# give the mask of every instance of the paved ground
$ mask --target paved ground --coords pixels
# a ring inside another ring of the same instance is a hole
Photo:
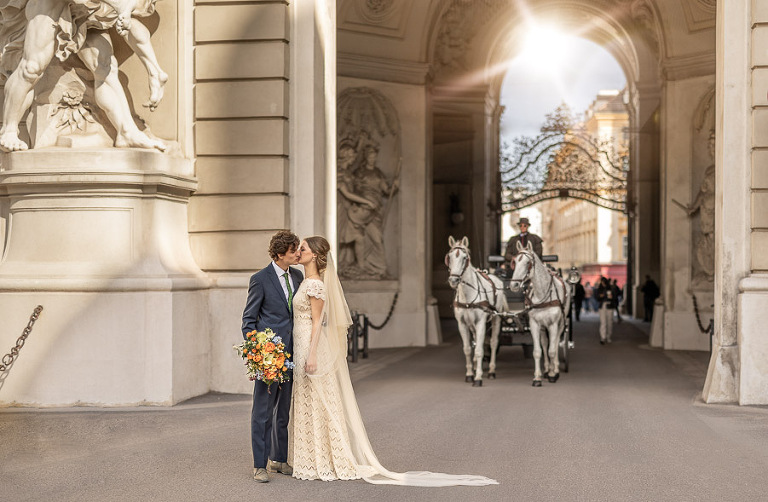
[[[217,500],[362,501],[695,501],[768,500],[768,408],[703,405],[698,399],[706,370],[707,354],[653,350],[647,347],[646,325],[626,321],[616,326],[613,345],[598,345],[597,318],[593,314],[577,324],[576,349],[571,352],[571,371],[557,383],[531,388],[532,361],[524,359],[520,347],[503,347],[499,357],[498,379],[476,389],[463,382],[463,357],[455,336],[438,348],[374,351],[369,359],[353,364],[355,386],[372,443],[382,463],[392,471],[425,470],[486,475],[498,479],[501,485],[478,488],[459,487],[434,489],[369,485],[362,481],[325,483],[300,481],[277,474],[269,484],[259,485],[250,480],[249,395],[208,395],[171,408],[18,410],[0,410],[0,500],[105,501],[212,501]]]

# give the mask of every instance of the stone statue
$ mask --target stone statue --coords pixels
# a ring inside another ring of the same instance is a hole
[[[7,152],[25,150],[30,147],[19,137],[19,122],[40,93],[58,97],[61,102],[53,104],[52,113],[64,113],[55,126],[83,130],[92,119],[93,112],[106,118],[104,126],[114,128],[110,136],[115,147],[155,148],[164,152],[167,147],[163,142],[140,130],[135,121],[124,90],[119,82],[117,63],[108,30],[113,27],[137,55],[149,74],[150,100],[144,106],[154,112],[163,96],[163,88],[169,77],[159,66],[146,26],[131,17],[145,17],[154,13],[156,0],[6,0],[0,10],[3,23],[0,28],[1,68],[6,79],[3,115],[3,126],[0,130],[0,149]],[[90,92],[98,110],[83,100]],[[50,70],[54,56],[61,67],[58,72]],[[82,76],[82,65],[92,76],[92,83]],[[44,82],[51,76],[55,82]],[[77,54],[79,61],[69,57]]]
[[[715,165],[713,164],[706,168],[699,190],[693,202],[687,208],[688,216],[692,217],[698,212],[700,217],[699,222],[700,234],[696,240],[696,256],[698,268],[710,282],[714,280],[714,259],[715,243],[714,239],[715,223]],[[714,161],[715,134],[711,131],[709,140],[710,156]]]
[[[396,269],[399,265],[396,245],[387,246],[389,241],[398,242],[399,222],[399,209],[394,196],[398,192],[401,162],[400,127],[397,113],[390,100],[377,90],[365,87],[353,87],[341,92],[338,99],[338,162],[337,166],[339,269],[340,276],[345,279],[369,280],[390,279],[399,275]]]
[[[394,195],[398,189],[399,183],[397,175],[391,184],[377,164],[378,147],[370,143],[364,149],[364,157],[360,165],[350,174],[346,165],[340,172],[339,190],[347,204],[340,220],[339,238],[344,257],[342,262],[345,277],[351,278],[380,279],[387,277],[387,263],[383,239],[387,211]],[[340,158],[351,159],[353,154],[347,148]]]
[[[362,211],[371,210],[377,208],[374,203],[354,193],[354,180],[352,168],[357,161],[361,144],[369,137],[363,131],[358,140],[342,139],[338,148],[337,171],[337,188],[339,195],[337,202],[339,254],[339,261],[340,269],[345,276],[358,275],[354,272],[357,266],[357,251],[361,251],[355,247],[364,241],[364,230],[356,221],[362,220],[356,215]]]

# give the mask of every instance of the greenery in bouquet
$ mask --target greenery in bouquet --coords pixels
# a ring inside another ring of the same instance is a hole
[[[244,361],[249,379],[261,381],[269,386],[275,382],[282,383],[289,380],[288,371],[294,368],[294,363],[289,360],[291,354],[285,352],[285,346],[281,338],[269,328],[259,332],[254,330],[246,334],[246,339],[240,344],[234,346],[235,350],[240,354]]]

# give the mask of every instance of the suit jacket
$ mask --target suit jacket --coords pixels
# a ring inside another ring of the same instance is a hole
[[[524,244],[520,235],[519,234],[512,237],[508,242],[505,252],[505,258],[506,262],[511,262],[518,253],[516,243],[520,242],[523,247],[529,242],[532,244],[533,250],[540,258],[542,258],[543,252],[542,238],[535,234],[528,232],[526,236],[526,243]]]
[[[266,267],[253,275],[250,280],[246,304],[243,314],[242,330],[244,339],[247,333],[254,330],[262,331],[269,327],[282,338],[288,352],[293,353],[292,331],[293,327],[293,317],[279,279],[271,263]],[[293,282],[293,294],[298,289],[303,277],[299,271],[289,267],[289,272]]]

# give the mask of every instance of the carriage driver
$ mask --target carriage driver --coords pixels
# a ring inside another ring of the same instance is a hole
[[[517,224],[520,230],[519,234],[514,236],[508,241],[505,252],[505,263],[509,268],[514,269],[515,263],[514,259],[517,254],[517,248],[516,243],[519,241],[522,247],[526,247],[530,241],[535,252],[541,259],[543,254],[543,239],[537,235],[529,232],[530,223],[527,217],[521,217]]]

